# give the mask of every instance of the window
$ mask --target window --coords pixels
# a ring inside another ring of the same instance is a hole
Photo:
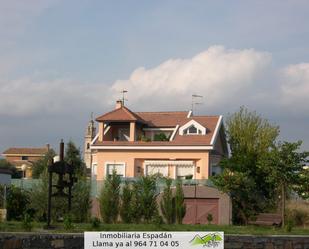
[[[192,178],[194,174],[194,166],[192,165],[177,165],[176,168],[177,166],[176,170],[177,178],[185,179],[188,178],[192,179]]]
[[[184,134],[187,135],[193,135],[202,134],[202,131],[198,129],[198,128],[193,125],[190,126],[190,127],[184,130]]]
[[[166,165],[148,165],[146,166],[147,170],[146,172],[148,176],[149,175],[159,174],[165,177],[169,176],[168,175],[168,166]]]
[[[179,134],[182,135],[206,135],[206,127],[202,125],[196,121],[195,120],[191,120],[179,128]]]
[[[112,175],[114,170],[115,170],[117,175],[121,177],[125,177],[125,164],[123,163],[106,163],[106,175]]]
[[[192,125],[192,126],[188,128],[188,132],[194,134],[195,134],[199,131],[198,130],[195,126]]]
[[[88,142],[87,144],[87,149],[91,148],[90,147],[90,144]]]
[[[22,155],[21,160],[28,160],[28,156],[23,156]]]

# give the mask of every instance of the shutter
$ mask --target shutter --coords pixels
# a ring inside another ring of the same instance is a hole
[[[164,176],[168,176],[168,166],[164,165],[147,165],[147,175],[151,175],[156,174],[158,173],[163,175]]]
[[[194,169],[193,165],[178,165],[177,168],[177,175],[178,177],[182,177],[190,175],[194,175]]]

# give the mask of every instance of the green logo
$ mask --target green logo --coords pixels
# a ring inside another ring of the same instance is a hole
[[[218,247],[223,240],[222,236],[220,234],[216,233],[210,233],[202,237],[199,235],[197,235],[190,241],[191,245],[202,245],[206,247],[214,248]]]

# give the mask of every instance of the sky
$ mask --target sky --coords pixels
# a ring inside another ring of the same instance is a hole
[[[250,110],[255,111],[275,125],[280,125],[280,140],[303,141],[302,149],[309,151],[309,0],[263,0],[255,1],[241,0],[227,1],[197,0],[193,1],[171,0],[141,1],[69,0],[0,0],[0,153],[9,147],[39,147],[49,143],[57,150],[60,139],[73,140],[82,150],[84,133],[92,111],[96,117],[113,109],[116,101],[121,97],[120,90],[128,89],[126,106],[134,111],[166,111],[189,110],[191,106],[191,94],[203,95],[202,104],[195,107],[195,114],[226,116],[239,110],[240,106],[245,106]]]

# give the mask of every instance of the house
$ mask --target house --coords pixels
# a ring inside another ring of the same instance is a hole
[[[26,147],[28,148],[10,148],[6,150],[2,153],[2,156],[8,161],[16,167],[17,171],[19,171],[21,177],[26,178],[32,178],[32,171],[33,163],[42,158],[43,158],[50,148],[48,143],[46,147],[32,148]]]
[[[94,179],[101,181],[109,174],[116,170],[117,174],[126,178],[131,178],[158,173],[165,177],[169,177],[173,179],[191,179],[201,183],[197,186],[184,186],[187,208],[187,212],[184,223],[207,223],[207,216],[210,212],[214,219],[214,223],[221,224],[229,224],[231,216],[231,205],[229,197],[213,187],[205,186],[208,178],[212,175],[220,173],[219,161],[228,154],[227,144],[225,138],[222,116],[194,116],[192,112],[133,112],[123,105],[121,101],[117,101],[115,109],[96,118],[98,125],[98,132],[90,144],[92,159],[92,174]]]

